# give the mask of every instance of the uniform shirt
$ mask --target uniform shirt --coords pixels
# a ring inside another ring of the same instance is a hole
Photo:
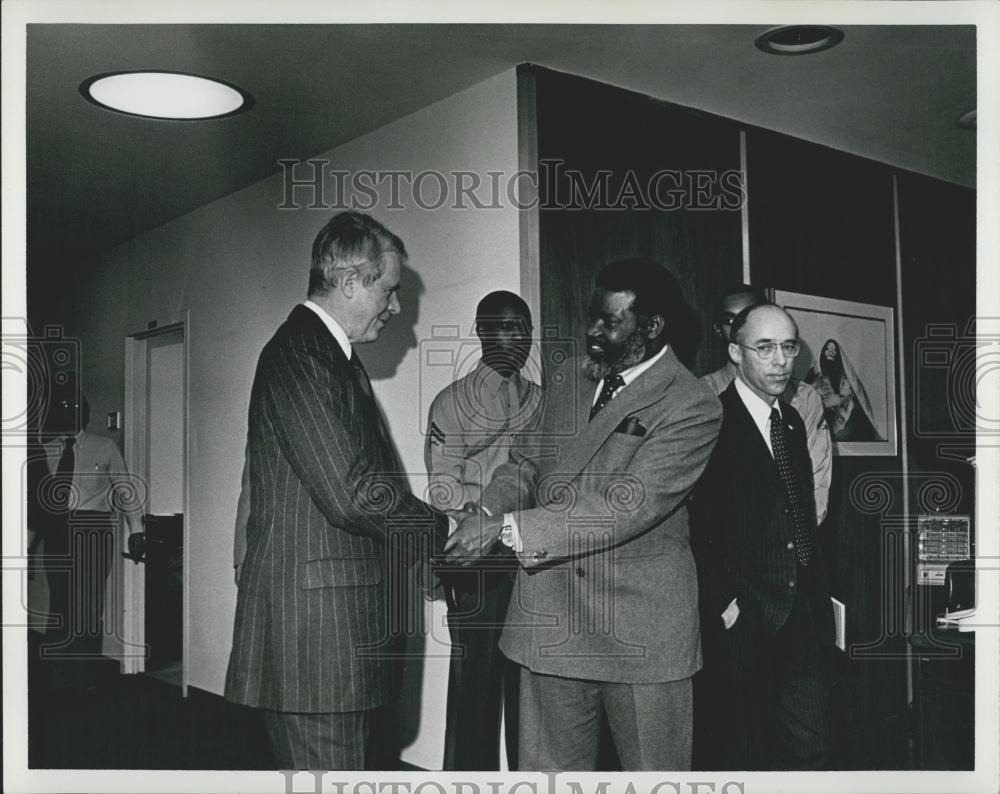
[[[832,470],[832,447],[829,430],[820,395],[812,386],[796,379],[791,379],[784,397],[800,415],[806,428],[808,450],[813,469],[814,491],[817,514],[817,523],[822,523],[827,512]],[[702,380],[709,384],[717,394],[721,394],[734,379],[738,382],[736,366],[730,361],[723,368],[703,376]],[[765,440],[770,444],[768,435]]]
[[[430,503],[440,509],[457,509],[469,502],[479,502],[483,488],[489,483],[495,471],[507,460],[510,447],[517,435],[532,419],[539,405],[541,394],[540,387],[516,373],[507,380],[481,360],[472,372],[449,385],[437,395],[431,405],[425,448],[425,462],[430,478]]]
[[[75,435],[73,485],[69,504],[70,510],[106,512],[119,512],[124,514],[131,532],[142,531],[142,505],[136,501],[140,494],[137,484],[129,474],[117,446],[111,439],[81,431]],[[65,446],[65,436],[44,444],[48,472],[55,476]]]

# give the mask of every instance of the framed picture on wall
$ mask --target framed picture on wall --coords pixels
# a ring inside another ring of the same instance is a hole
[[[834,453],[840,455],[897,455],[897,447],[895,333],[892,308],[773,290],[773,301],[787,310],[798,324],[802,349],[795,361],[794,376],[815,387],[821,396],[833,441]]]

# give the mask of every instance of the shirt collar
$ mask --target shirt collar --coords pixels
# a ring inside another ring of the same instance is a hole
[[[517,372],[513,373],[509,378],[504,378],[495,370],[480,359],[473,373],[473,379],[477,384],[481,384],[487,388],[491,396],[495,397],[500,394],[501,390],[505,388],[508,383],[518,385],[519,373]]]
[[[636,365],[621,372],[620,374],[626,386],[632,382],[649,369],[660,359],[664,356],[669,346],[665,344],[659,352],[652,357]]]
[[[67,438],[73,438],[75,442],[73,447],[78,448],[81,442],[87,434],[85,430],[81,430],[71,435],[59,435],[52,437],[47,441],[43,442],[43,446],[51,450],[55,450],[60,452],[64,450],[66,445]]]
[[[348,360],[352,358],[352,345],[346,333],[342,327],[332,316],[316,303],[310,300],[306,300],[302,305],[314,312],[329,330],[341,348]]]
[[[737,377],[734,382],[736,390],[763,437],[768,440],[770,436],[769,422],[771,415],[772,407],[751,389],[741,378]],[[778,409],[781,414],[780,400],[775,400],[773,407]]]

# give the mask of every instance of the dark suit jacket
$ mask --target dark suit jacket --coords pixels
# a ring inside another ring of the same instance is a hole
[[[690,678],[701,666],[696,572],[689,541],[687,500],[710,455],[720,424],[720,405],[709,387],[694,377],[668,348],[661,359],[624,389],[592,420],[588,420],[596,385],[581,374],[580,359],[572,359],[546,383],[539,430],[523,448],[513,447],[508,463],[499,469],[484,493],[483,504],[494,514],[513,511],[525,546],[500,646],[506,656],[538,673],[619,683],[656,683]]]
[[[261,352],[252,389],[248,427],[251,503],[247,531],[247,548],[240,579],[232,650],[226,683],[226,698],[239,703],[281,711],[337,712],[372,708],[391,700],[400,663],[389,626],[389,594],[403,567],[398,555],[387,553],[396,536],[440,548],[447,534],[447,519],[410,494],[375,399],[363,391],[357,376],[336,340],[313,311],[298,305]]]
[[[782,627],[790,614],[800,582],[794,547],[794,523],[777,467],[762,436],[732,383],[720,396],[723,407],[723,421],[717,445],[692,499],[692,543],[698,565],[699,595],[702,608],[704,649],[710,663],[714,654],[743,659]],[[803,422],[795,409],[782,401],[780,408],[789,435],[789,452],[804,495],[808,521],[816,527],[812,470]],[[808,571],[808,591],[816,610],[818,634],[824,644],[833,644],[833,621],[828,582],[821,550],[816,538]],[[725,631],[720,616],[735,597],[741,614],[731,630]]]

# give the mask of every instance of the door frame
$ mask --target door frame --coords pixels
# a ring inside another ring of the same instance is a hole
[[[125,386],[123,425],[125,462],[129,473],[148,482],[148,449],[147,428],[149,340],[164,333],[182,331],[183,406],[182,447],[183,550],[182,561],[182,695],[186,697],[188,685],[190,624],[189,584],[190,482],[189,472],[190,376],[190,327],[189,310],[147,322],[146,327],[125,336]],[[145,568],[122,557],[118,559],[122,567],[122,598],[123,612],[121,626],[122,647],[121,672],[125,675],[145,672]]]

